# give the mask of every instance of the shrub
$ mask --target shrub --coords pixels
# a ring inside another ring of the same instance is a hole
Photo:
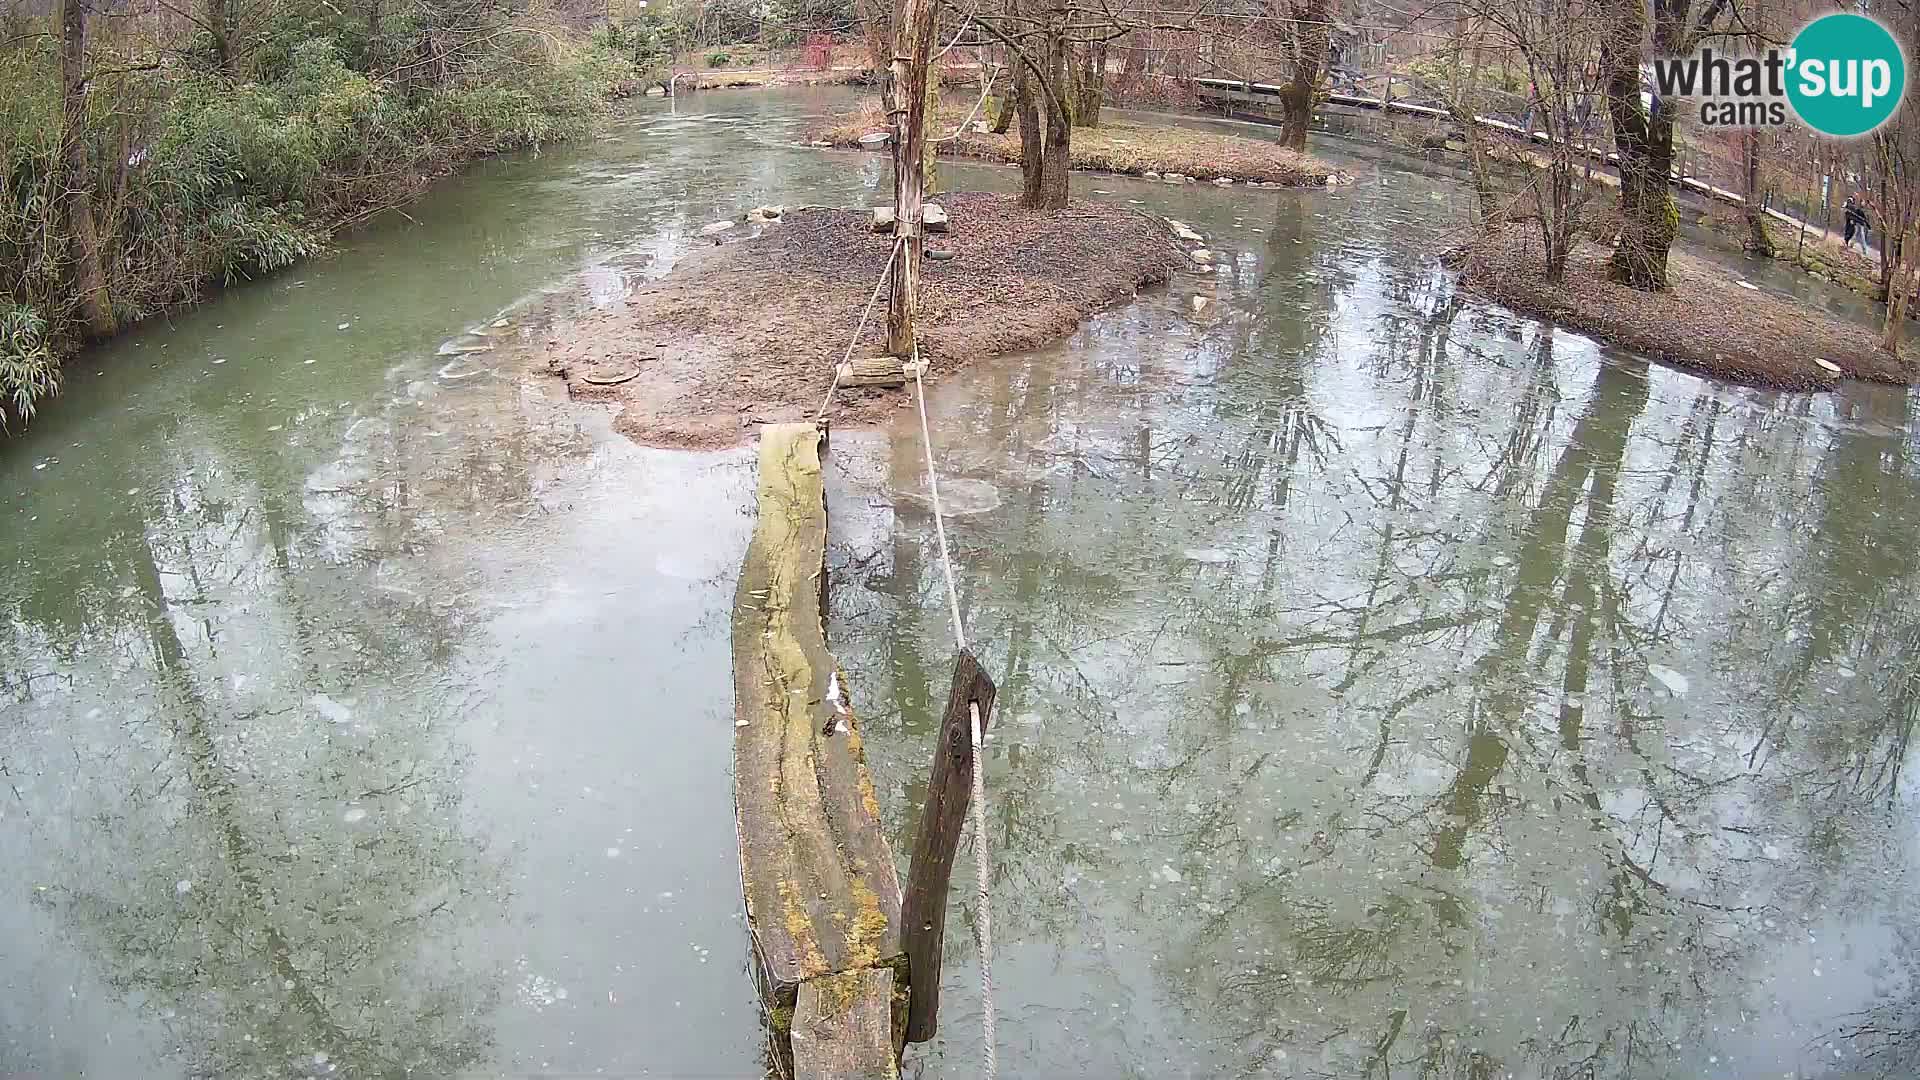
[[[473,156],[545,143],[587,132],[609,96],[632,83],[639,59],[661,50],[660,24],[588,45],[543,33],[521,33],[493,23],[457,27],[466,47],[438,52],[430,71],[417,65],[369,74],[377,56],[415,56],[421,39],[412,14],[393,14],[370,43],[365,20],[288,4],[254,39],[240,78],[195,69],[191,61],[97,77],[91,82],[82,139],[87,146],[107,291],[116,316],[131,321],[195,298],[206,284],[252,277],[322,253],[334,229],[416,195],[429,177]],[[55,52],[46,40],[0,52],[0,298],[0,421],[31,418],[35,403],[58,388],[57,360],[79,339],[63,191],[63,121]]]
[[[727,66],[731,59],[730,53],[723,51],[708,53],[706,59],[707,65],[712,68],[718,68]]]
[[[664,69],[672,53],[672,33],[665,21],[655,10],[642,8],[637,15],[611,21],[593,35],[594,44],[599,48],[630,63],[639,75],[651,75]]]
[[[0,430],[6,429],[10,411],[24,422],[34,416],[36,400],[56,394],[59,386],[58,360],[47,340],[45,320],[34,310],[11,302],[0,302]]]

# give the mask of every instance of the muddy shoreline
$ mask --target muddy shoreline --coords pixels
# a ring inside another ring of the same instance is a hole
[[[728,227],[663,278],[631,291],[618,306],[557,319],[536,354],[537,367],[563,380],[570,398],[618,406],[615,428],[645,445],[708,448],[737,444],[759,423],[802,419],[816,412],[891,254],[891,237],[872,233],[869,209],[789,208],[780,223]],[[952,373],[971,360],[1036,348],[1070,334],[1089,315],[1133,298],[1139,290],[1162,282],[1188,260],[1168,223],[1130,208],[1078,203],[1052,213],[1025,209],[1010,195],[955,193],[939,197],[950,218],[949,232],[928,237],[927,248],[952,253],[944,261],[925,260],[919,334],[922,352],[934,377]],[[836,423],[873,424],[910,401],[904,389],[841,388],[828,415]],[[854,348],[855,357],[879,355],[886,345],[884,296]]]
[[[1742,284],[1737,277],[1677,247],[1669,255],[1670,290],[1658,293],[1640,292],[1607,279],[1608,246],[1583,238],[1576,244],[1560,286],[1545,284],[1543,247],[1532,225],[1509,225],[1449,255],[1468,289],[1522,313],[1551,320],[1567,328],[1640,353],[1666,365],[1741,384],[1788,390],[1831,390],[1843,377],[1897,385],[1911,384],[1920,374],[1911,343],[1898,358],[1880,349],[1874,331],[1826,315],[1801,302]]]

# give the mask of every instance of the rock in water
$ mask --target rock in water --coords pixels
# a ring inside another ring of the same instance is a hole
[[[703,235],[712,236],[724,232],[733,227],[733,221],[716,221],[702,227],[701,231]]]
[[[1218,186],[1225,187],[1232,186],[1234,182],[1233,178],[1229,177],[1218,177],[1212,182]]]
[[[1759,291],[1759,287],[1745,280],[1736,280],[1736,284],[1740,287],[1754,291]]]
[[[946,212],[939,204],[930,202],[924,204],[922,208],[922,223],[928,232],[943,233],[948,231],[948,218]]]
[[[1183,223],[1169,218],[1168,223],[1173,230],[1177,238],[1185,242],[1198,244],[1203,242],[1204,238],[1195,230]]]
[[[1210,250],[1203,248],[1192,250],[1188,253],[1191,260],[1197,264],[1205,266],[1212,261],[1213,254]]]

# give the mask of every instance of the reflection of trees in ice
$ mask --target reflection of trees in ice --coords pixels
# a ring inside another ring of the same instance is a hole
[[[975,401],[948,428],[1011,454],[955,464],[1002,478],[1003,509],[956,531],[974,631],[1003,680],[991,802],[1001,942],[1113,940],[1150,957],[1155,1001],[1129,1016],[1196,1067],[1339,1076],[1694,1076],[1724,1040],[1724,1013],[1766,1004],[1769,945],[1828,906],[1869,916],[1905,908],[1884,852],[1915,717],[1914,468],[1899,427],[1816,423],[1797,402],[1689,384],[1631,360],[1608,360],[1462,304],[1444,278],[1372,266],[1331,284],[1305,320],[1271,301],[1206,328],[1197,345],[1121,325],[1104,331],[1144,351],[1126,382],[1067,363],[1031,363]],[[863,686],[899,680],[908,723],[926,722],[914,696],[946,664],[929,531],[909,518],[894,528],[886,604],[839,641]],[[1089,974],[1081,1008],[1103,1017],[1110,983],[1139,993],[1143,979],[1106,947],[1058,963]],[[919,777],[927,731],[909,727],[897,745],[870,739],[884,774]]]
[[[74,675],[72,691],[34,700],[58,736],[10,748],[8,770],[30,780],[18,818],[39,902],[84,945],[102,978],[169,1031],[193,1076],[444,1075],[485,1061],[498,974],[464,967],[462,942],[499,912],[504,883],[460,826],[461,757],[451,729],[463,697],[444,670],[462,628],[458,607],[420,599],[421,589],[379,588],[381,563],[405,558],[403,530],[364,529],[348,548],[316,540],[312,511],[219,459],[184,449],[178,460],[154,463],[167,480],[163,497],[115,508],[121,518],[87,550],[97,563],[36,577],[47,593],[15,614],[13,649],[21,656],[46,656],[48,642],[71,643],[58,662]],[[398,520],[391,456],[340,497],[361,521]],[[125,585],[62,598],[58,588],[105,578]]]

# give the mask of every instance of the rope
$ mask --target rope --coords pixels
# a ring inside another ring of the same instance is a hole
[[[989,95],[994,79],[997,79],[1001,66],[996,64],[972,110],[964,121],[952,132],[933,141],[937,143],[949,142],[957,138],[969,128]]]
[[[984,1050],[982,1072],[986,1080],[994,1080],[997,1074],[996,1015],[992,963],[990,870],[984,818],[984,760],[982,722],[978,702],[969,702],[973,759],[970,807],[975,853],[977,912],[977,945],[979,956]],[[924,396],[923,367],[916,342],[913,356],[916,402],[926,464],[929,493],[957,648],[967,648],[955,574],[944,527],[944,515],[939,497]]]
[[[840,380],[842,368],[849,363],[879,296],[888,283],[893,265],[908,238],[902,237],[895,241],[887,263],[863,312],[841,362],[835,366],[833,378],[814,420],[816,424],[823,418],[832,401]]]
[[[990,880],[984,821],[984,800],[982,733],[981,718],[977,702],[970,702],[973,757],[971,813],[973,824],[978,906],[977,921],[980,962],[980,982],[983,1005],[982,1026],[984,1049],[982,1071],[986,1080],[995,1080],[997,1069],[995,1000],[992,973],[992,942]]]
[[[917,405],[929,486],[929,499],[933,510],[939,549],[945,578],[955,639],[958,649],[966,649],[966,642],[955,576],[950,556],[939,495],[924,400],[924,387],[921,376],[922,366],[916,342],[913,355]]]
[[[996,1016],[992,963],[990,872],[984,816],[984,759],[982,722],[978,702],[970,702],[973,760],[970,807],[975,853],[977,911],[977,940],[983,1008],[982,1025],[984,1044],[983,1077],[993,1080],[997,1077]],[[959,650],[967,646],[954,568],[947,539],[925,405],[923,366],[916,342],[912,358],[916,401],[929,489],[954,635]],[[890,277],[894,263],[909,237],[897,239],[878,283],[863,312],[841,365],[848,364],[873,308]],[[814,421],[823,418],[840,381],[840,365],[836,365],[835,375]]]

